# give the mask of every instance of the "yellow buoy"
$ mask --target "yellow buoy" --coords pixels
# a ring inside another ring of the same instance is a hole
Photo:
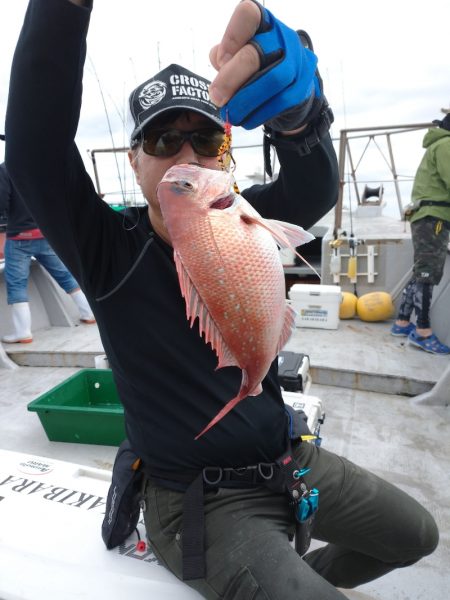
[[[357,301],[356,311],[360,319],[364,321],[383,321],[392,317],[394,313],[394,306],[391,295],[386,292],[371,292],[360,297]]]
[[[343,291],[342,294],[342,300],[339,309],[339,319],[350,319],[354,317],[356,313],[357,297],[352,293]]]

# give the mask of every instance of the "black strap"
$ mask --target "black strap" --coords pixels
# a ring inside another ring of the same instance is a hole
[[[290,498],[290,504],[293,509],[296,524],[295,547],[297,553],[302,556],[308,551],[311,541],[314,514],[305,520],[301,521],[298,512],[298,503],[302,497],[308,494],[309,490],[304,478],[302,472],[293,455],[289,444],[287,451],[276,461],[282,474],[286,490]]]
[[[420,207],[425,206],[439,206],[450,207],[450,202],[442,201],[425,200],[421,200],[420,203]]]
[[[307,488],[304,478],[300,474],[301,470],[295,460],[293,456],[290,446],[287,451],[276,461],[283,475],[286,490],[291,498],[293,504],[297,502]]]
[[[290,455],[291,449],[289,444],[289,451],[274,463],[261,463],[247,467],[233,469],[229,468],[211,467],[206,468],[192,476],[192,472],[185,472],[176,474],[147,468],[145,464],[141,467],[145,474],[158,484],[173,488],[170,482],[175,482],[178,489],[185,490],[183,501],[182,564],[182,575],[184,581],[206,578],[205,541],[204,488],[213,489],[219,487],[248,487],[265,485],[271,490],[280,492],[285,490],[287,479],[292,484],[292,488],[301,486],[303,479],[298,480],[294,478],[291,472],[298,471],[298,467],[292,457],[293,464],[288,466],[289,461],[284,460],[286,456]],[[282,465],[283,461],[287,464]]]
[[[206,568],[204,546],[204,535],[205,531],[204,522],[204,495],[203,474],[201,471],[196,478],[186,490],[183,501],[183,532],[182,536],[183,580],[186,581],[195,579],[204,578],[206,574]]]

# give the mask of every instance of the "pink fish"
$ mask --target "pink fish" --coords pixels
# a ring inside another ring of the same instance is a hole
[[[258,396],[262,391],[261,383],[278,353],[288,340],[294,327],[295,311],[286,303],[284,274],[278,247],[295,247],[312,239],[312,235],[295,225],[263,218],[244,198],[232,190],[232,180],[229,173],[208,169],[195,165],[176,165],[168,170],[159,185],[157,192],[164,221],[170,236],[182,295],[185,300],[187,317],[192,325],[198,317],[200,333],[218,355],[218,367],[235,366],[242,370],[241,386],[237,395],[229,401],[198,435],[196,440],[219,421],[240,401],[248,396]]]

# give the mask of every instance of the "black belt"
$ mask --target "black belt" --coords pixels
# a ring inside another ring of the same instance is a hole
[[[274,477],[275,463],[259,463],[255,465],[237,468],[205,467],[202,472],[203,482],[208,486],[220,486],[227,483],[248,484],[264,484]]]
[[[277,464],[274,462],[269,463],[261,462],[254,465],[233,468],[227,467],[212,466],[206,467],[200,471],[189,470],[182,473],[177,473],[150,468],[143,464],[142,469],[147,476],[149,478],[157,484],[167,488],[185,491],[200,475],[206,488],[227,487],[250,487],[260,485],[266,485],[268,481],[275,479]]]
[[[199,472],[189,471],[181,474],[152,469],[143,464],[142,468],[144,472],[151,480],[160,485],[173,489],[183,489],[185,493],[183,500],[183,529],[182,544],[183,566],[183,581],[206,577],[206,571],[204,544],[204,491],[221,487],[245,488],[264,485],[278,491],[283,491],[283,486],[280,480],[281,472],[276,463],[259,463],[251,466],[234,468],[210,466],[205,468]]]
[[[450,207],[450,202],[444,201],[424,200],[420,200],[420,207],[425,206],[437,206]]]

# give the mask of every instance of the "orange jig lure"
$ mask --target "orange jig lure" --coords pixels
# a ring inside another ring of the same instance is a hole
[[[219,148],[217,158],[221,169],[225,171],[234,171],[236,164],[232,155],[231,149],[232,141],[231,125],[228,120],[228,115],[224,125],[224,140]],[[233,185],[234,190],[238,195],[240,192],[236,182],[234,180]]]

